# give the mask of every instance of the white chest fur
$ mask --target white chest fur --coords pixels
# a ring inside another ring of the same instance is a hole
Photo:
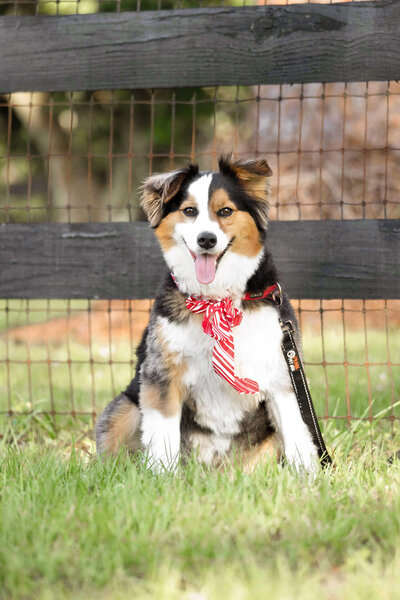
[[[239,432],[240,423],[247,411],[255,409],[260,401],[277,385],[277,379],[281,378],[280,385],[289,381],[286,365],[284,361],[280,344],[282,336],[277,310],[271,306],[264,306],[259,309],[244,313],[242,323],[232,330],[235,349],[235,374],[241,377],[247,377],[257,381],[260,387],[261,394],[240,395],[224,380],[214,373],[212,362],[212,352],[214,345],[214,340],[203,332],[200,321],[192,318],[189,324],[179,324],[171,323],[165,318],[159,318],[163,336],[170,351],[174,353],[177,360],[185,363],[186,367],[184,381],[196,403],[196,419],[201,426],[208,427],[219,435],[232,435]]]

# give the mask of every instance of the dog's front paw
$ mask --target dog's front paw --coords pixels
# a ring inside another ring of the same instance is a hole
[[[144,458],[145,466],[150,470],[155,473],[175,473],[177,470],[179,462],[179,453],[175,453],[174,455],[169,452],[155,452],[154,448],[150,447],[145,451]]]
[[[142,412],[142,444],[145,454],[145,466],[154,472],[172,472],[176,471],[179,461],[180,447],[180,413],[172,417],[164,417],[158,410],[152,409]]]
[[[299,473],[306,473],[313,477],[316,476],[320,469],[320,465],[316,447],[311,442],[306,444],[295,444],[291,445],[285,449],[285,459],[289,466]]]

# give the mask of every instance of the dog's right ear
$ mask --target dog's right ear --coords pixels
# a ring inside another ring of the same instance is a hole
[[[163,213],[163,206],[167,203],[178,193],[183,183],[188,179],[193,177],[198,174],[198,166],[190,164],[184,169],[162,174],[156,174],[149,177],[144,181],[141,187],[141,205],[152,227],[157,227],[161,220]]]

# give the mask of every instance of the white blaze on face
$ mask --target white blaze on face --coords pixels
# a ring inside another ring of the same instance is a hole
[[[227,247],[229,240],[225,233],[220,229],[217,220],[212,220],[210,216],[208,203],[209,199],[209,190],[212,178],[212,174],[204,175],[188,186],[187,197],[193,199],[193,205],[197,210],[199,214],[195,217],[188,217],[184,223],[178,223],[175,229],[175,238],[178,243],[182,238],[192,254],[195,261],[195,267],[196,277],[199,283],[204,284],[209,284],[214,280],[216,271],[216,263],[218,258]],[[201,233],[215,234],[216,238],[216,243],[212,248],[206,249],[202,248],[197,241]]]
[[[222,298],[228,295],[239,302],[246,288],[247,281],[258,267],[263,254],[263,248],[255,255],[248,255],[235,249],[234,243],[226,252],[232,236],[240,240],[241,236],[240,223],[234,233],[225,233],[221,228],[216,217],[211,215],[209,203],[210,187],[214,174],[207,174],[200,177],[189,185],[184,202],[184,207],[192,206],[197,209],[198,213],[196,217],[190,217],[180,214],[171,219],[174,223],[172,230],[167,229],[168,245],[164,250],[165,259],[178,284],[179,289],[185,294],[208,298]],[[216,244],[211,248],[205,249],[198,245],[198,234],[207,232],[216,236]]]

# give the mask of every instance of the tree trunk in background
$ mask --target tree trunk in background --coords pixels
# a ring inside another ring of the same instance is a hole
[[[72,136],[66,135],[58,123],[57,116],[53,114],[50,94],[38,92],[18,92],[10,95],[10,105],[14,113],[26,130],[28,139],[28,154],[35,154],[30,147],[33,143],[43,160],[43,167],[44,176],[47,180],[47,197],[43,198],[43,205],[48,211],[48,218],[53,222],[78,221],[87,221],[89,213],[86,208],[89,205],[97,210],[102,206],[100,187],[89,173],[87,160],[77,161],[76,157],[73,163],[71,150]],[[71,206],[78,207],[78,210],[68,210]]]

